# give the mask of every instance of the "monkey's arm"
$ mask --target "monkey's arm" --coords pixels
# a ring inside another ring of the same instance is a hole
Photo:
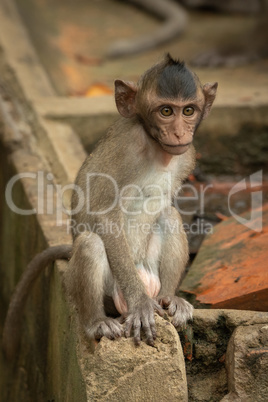
[[[187,23],[187,14],[183,7],[176,3],[176,4],[171,0],[129,0],[133,3],[146,9],[151,13],[162,19],[166,20],[159,29],[150,34],[131,40],[122,40],[115,43],[111,46],[107,53],[107,58],[113,58],[130,55],[148,50],[169,41],[183,32]]]
[[[3,350],[7,358],[10,359],[14,357],[17,351],[19,343],[19,339],[21,331],[21,325],[23,312],[26,301],[32,287],[35,281],[43,269],[45,269],[48,264],[58,259],[69,259],[72,251],[72,245],[60,245],[58,246],[51,247],[36,255],[29,264],[16,287],[11,299],[3,329]]]

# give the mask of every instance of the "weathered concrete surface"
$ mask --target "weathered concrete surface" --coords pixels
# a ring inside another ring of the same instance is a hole
[[[265,324],[257,324],[246,327],[238,327],[234,332],[230,340],[227,351],[226,360],[226,364],[228,375],[228,387],[229,391],[228,395],[221,400],[225,402],[240,401],[247,401],[251,402],[260,401],[266,402],[268,399],[268,323]]]
[[[25,27],[21,22],[21,19],[13,1],[1,0],[0,5],[0,24],[1,28],[0,33],[0,45],[2,52],[3,52],[9,55],[10,68],[14,70],[18,75],[20,84],[30,99],[40,96],[53,96],[55,93],[48,77],[44,72],[43,68],[40,64],[35,51],[29,39],[28,33]]]
[[[162,318],[155,316],[158,336],[153,347],[148,346],[145,342],[141,343],[140,347],[135,347],[133,339],[127,339],[123,338],[113,341],[103,338],[95,348],[94,354],[90,355],[83,354],[82,365],[84,369],[85,381],[87,389],[87,397],[89,401],[152,401],[187,401],[187,385],[184,359],[180,342],[177,332],[172,324]]]
[[[72,184],[75,180],[78,171],[86,157],[86,153],[82,145],[77,136],[69,125],[44,119],[42,117],[36,116],[36,131],[42,152],[45,156],[50,166],[52,172],[56,172],[56,179],[59,184],[64,185]]]
[[[226,308],[252,310],[268,311],[268,273],[267,269],[268,217],[268,203],[263,208],[243,214],[239,219],[244,219],[243,223],[248,223],[252,215],[255,219],[251,221],[251,228],[249,228],[234,218],[230,218],[215,226],[214,232],[205,239],[189,271],[182,284],[180,289],[185,295],[195,299],[195,303],[212,308]],[[256,191],[262,188],[255,185]]]
[[[21,21],[20,15],[18,13],[13,1],[0,0],[0,60],[1,84],[5,93],[9,96],[13,98],[18,107],[23,114],[23,120],[22,124],[31,126],[32,134],[36,139],[37,143],[52,169],[56,173],[55,178],[58,183],[65,184],[72,183],[86,155],[80,140],[73,132],[71,127],[44,119],[35,109],[35,99],[49,98],[55,96],[55,92],[42,65],[41,65],[29,38],[28,33]],[[69,159],[67,164],[64,155]]]
[[[5,93],[5,101],[1,97],[0,106],[0,161],[1,165],[0,186],[0,219],[1,223],[0,242],[1,263],[0,268],[0,299],[1,315],[0,326],[1,330],[10,296],[28,262],[35,254],[48,246],[71,241],[64,226],[56,226],[56,199],[55,194],[45,192],[44,213],[40,212],[42,205],[42,200],[40,196],[40,182],[38,190],[38,172],[43,173],[45,188],[47,175],[50,171],[48,164],[36,147],[36,142],[30,128],[20,114],[21,109],[16,107]],[[76,354],[76,339],[63,291],[61,276],[61,271],[67,264],[56,264],[53,271],[49,266],[40,277],[33,288],[26,306],[21,335],[21,343],[19,352],[14,362],[6,362],[0,352],[0,378],[1,400],[6,401],[28,401],[61,400],[71,401],[76,400],[86,400],[85,389]],[[37,215],[22,215],[12,211],[5,198],[5,188],[11,178],[18,173],[28,173],[15,183],[12,189],[11,198],[17,207],[26,210],[35,208],[40,211]],[[50,205],[50,213],[45,209]],[[67,377],[69,382],[64,383]]]
[[[53,399],[53,395],[60,393],[61,398],[57,400],[67,400],[68,392],[77,395],[77,400],[82,400],[83,391],[81,375],[77,364],[74,344],[75,340],[74,332],[68,330],[68,337],[65,333],[68,321],[68,309],[60,307],[64,304],[59,282],[54,279],[58,275],[56,266],[53,274],[49,266],[38,280],[29,296],[23,322],[20,350],[14,362],[6,362],[0,353],[0,366],[1,374],[0,378],[1,398],[5,401],[43,401],[49,399]],[[63,241],[70,241],[69,237],[65,235],[63,228],[55,228],[55,215],[49,216],[40,215],[22,216],[11,211],[6,203],[4,190],[8,180],[16,174],[24,172],[34,173],[38,170],[46,171],[40,155],[34,154],[32,148],[30,152],[22,148],[12,153],[3,143],[1,134],[1,171],[6,173],[1,178],[1,230],[0,239],[1,265],[0,270],[1,282],[1,329],[7,306],[13,289],[30,259],[39,251],[50,245]],[[25,178],[14,185],[13,192],[13,199],[18,207],[26,209],[37,208],[37,184],[34,180]],[[58,345],[57,352],[59,352],[59,346],[64,349],[65,353],[55,353],[48,355],[49,345],[54,344]],[[70,376],[68,384],[62,387],[61,383],[55,383],[55,378],[65,378]],[[56,331],[59,326],[59,322],[65,322],[64,329]],[[57,294],[57,301],[50,298],[51,292]],[[50,306],[49,300],[54,303]],[[54,377],[50,379],[52,372]]]
[[[193,322],[187,326],[187,330],[180,334],[186,361],[186,368],[189,398],[189,402],[218,402],[231,391],[240,391],[239,380],[241,376],[241,385],[248,377],[249,381],[245,394],[248,398],[226,399],[232,401],[261,401],[265,399],[258,399],[256,388],[259,381],[262,392],[266,395],[268,390],[267,377],[266,354],[262,353],[267,341],[266,334],[266,329],[268,322],[268,313],[259,312],[228,310],[200,310],[194,310]],[[242,335],[238,339],[236,333],[247,334],[242,340]],[[261,333],[257,334],[256,328],[263,328]],[[255,352],[255,359],[250,357],[252,351]],[[253,371],[249,372],[251,366]],[[235,343],[235,348],[231,345]]]
[[[106,132],[113,122],[119,118],[119,115],[115,105],[114,96],[100,96],[102,97],[80,98],[65,98],[53,97],[36,99],[35,106],[37,113],[47,119],[64,123],[69,124],[78,135],[86,151],[90,153],[98,141]]]

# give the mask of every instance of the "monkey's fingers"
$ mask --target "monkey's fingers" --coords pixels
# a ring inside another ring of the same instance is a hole
[[[149,320],[147,319],[145,319],[142,325],[145,335],[147,344],[151,346],[154,346],[154,340],[155,340],[157,335],[155,326],[155,322],[152,316]]]
[[[165,313],[165,311],[160,307],[161,308],[156,308],[155,311],[159,316],[164,317]]]
[[[141,321],[136,318],[135,318],[131,315],[132,316],[128,316],[126,320],[125,329],[124,333],[126,338],[128,338],[132,335],[131,334],[132,329],[133,331],[134,342],[136,346],[139,346],[141,341],[140,335],[141,325]]]
[[[133,330],[134,342],[136,346],[139,346],[141,342],[141,321],[137,316],[134,320],[133,325]]]
[[[164,296],[166,297],[163,297],[159,299],[159,303],[161,307],[166,309],[170,306],[171,300],[172,299],[168,296]]]
[[[142,328],[145,334],[146,339],[146,343],[150,345],[150,346],[154,346],[154,341],[156,338],[156,334],[155,325],[153,317],[152,317],[148,320],[147,318],[143,318],[143,319],[137,315],[133,316],[133,315],[127,317],[125,328],[125,336],[126,338],[130,337],[131,333],[132,329],[133,330],[133,334],[134,342],[136,346],[139,346],[141,342],[141,328]]]
[[[104,323],[106,322],[101,322],[95,332],[95,338],[96,340],[100,340],[103,336],[105,336],[109,339],[113,340],[115,338],[113,334],[111,332],[110,334],[109,327]]]
[[[114,339],[119,338],[123,335],[123,328],[121,324],[116,320],[115,319],[111,320],[110,319],[106,321],[106,325],[107,325],[110,331],[110,332],[114,338]]]
[[[133,324],[134,319],[133,316],[134,315],[130,315],[126,318],[125,323],[125,327],[124,334],[126,338],[130,337]]]
[[[163,317],[165,315],[165,311],[164,311],[162,306],[160,304],[155,298],[153,301],[153,306],[154,310],[159,316]]]
[[[175,301],[171,301],[168,306],[167,308],[168,310],[168,315],[170,316],[174,316],[176,313],[177,311],[180,315],[181,311],[181,306],[176,303]]]

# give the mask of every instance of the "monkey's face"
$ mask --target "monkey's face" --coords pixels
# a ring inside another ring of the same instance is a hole
[[[147,121],[146,127],[147,131],[159,144],[164,151],[173,155],[180,155],[187,151],[193,140],[193,137],[197,127],[202,119],[202,113],[205,101],[202,93],[194,99],[186,101],[182,99],[174,100],[159,99],[154,103],[151,99],[150,106],[150,110],[147,109],[147,118],[143,120]]]
[[[119,112],[123,117],[128,118],[138,117],[139,121],[149,136],[155,139],[163,150],[167,153],[173,155],[179,155],[185,153],[188,149],[193,140],[194,134],[202,119],[207,117],[215,98],[218,84],[216,83],[208,83],[202,86],[196,76],[182,63],[173,61],[168,59],[166,67],[164,69],[157,67],[155,68],[158,74],[152,69],[148,71],[137,85],[133,83],[120,80],[115,80],[115,98],[117,107]]]

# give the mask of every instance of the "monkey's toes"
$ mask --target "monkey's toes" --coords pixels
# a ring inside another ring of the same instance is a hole
[[[112,318],[107,317],[94,323],[90,328],[86,330],[86,332],[89,338],[98,340],[102,338],[104,336],[111,340],[113,340],[122,336],[123,334],[123,328],[121,324],[116,320]]]
[[[168,311],[169,316],[173,316],[172,323],[176,328],[185,326],[187,322],[188,321],[192,319],[193,310],[193,306],[188,302],[181,298],[177,298],[176,296],[176,300],[172,301],[170,305]]]
[[[170,305],[171,301],[171,297],[167,296],[163,297],[161,297],[158,301],[160,306],[165,309],[167,309]]]

